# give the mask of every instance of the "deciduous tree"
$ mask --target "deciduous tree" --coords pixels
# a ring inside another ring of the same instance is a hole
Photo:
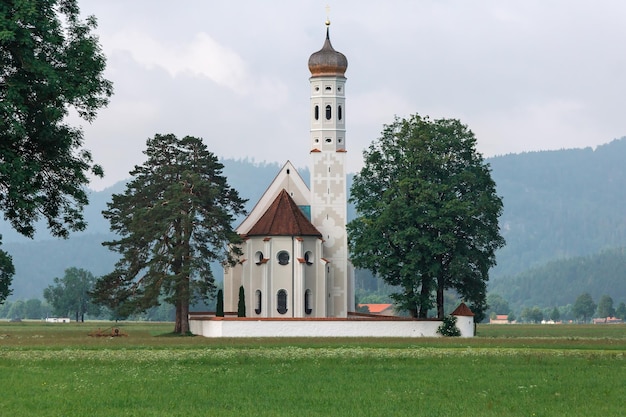
[[[143,311],[160,303],[160,296],[176,307],[175,333],[185,334],[189,332],[188,312],[190,303],[198,299],[208,300],[215,289],[211,263],[217,260],[233,263],[239,253],[234,245],[229,252],[227,245],[240,242],[240,238],[232,228],[234,216],[244,213],[244,200],[230,187],[222,174],[223,166],[212,153],[207,150],[201,139],[189,136],[179,139],[171,135],[157,135],[147,141],[147,162],[131,171],[132,178],[123,194],[115,194],[103,214],[110,222],[112,231],[118,234],[120,239],[102,243],[122,255],[113,272],[99,279],[94,293],[98,301],[122,315]]]
[[[88,182],[87,173],[102,175],[101,167],[93,164],[90,152],[83,148],[83,133],[80,127],[71,126],[67,121],[71,110],[88,122],[94,120],[97,111],[108,103],[108,98],[112,93],[112,84],[103,77],[105,57],[93,32],[96,27],[96,20],[92,15],[81,21],[77,0],[48,0],[42,1],[6,0],[0,4],[0,209],[15,230],[31,238],[35,232],[34,223],[41,217],[45,218],[52,235],[66,237],[70,230],[82,230],[85,226],[82,210],[88,200],[85,186]]]
[[[596,305],[593,300],[590,294],[585,292],[578,297],[575,302],[572,308],[572,312],[576,318],[582,319],[583,322],[587,322],[593,315],[596,309]]]
[[[613,317],[615,314],[615,310],[613,307],[613,299],[607,295],[603,295],[600,299],[598,303],[597,312],[597,317],[604,318],[609,317]]]
[[[15,270],[12,260],[11,256],[3,250],[0,250],[0,303],[1,305],[12,292],[10,287]],[[0,245],[1,243],[1,235],[0,237]]]
[[[544,317],[542,310],[539,307],[535,306],[531,308],[527,307],[522,310],[521,315],[521,319],[526,322],[531,323],[538,323],[542,321]]]
[[[489,293],[487,296],[487,302],[489,310],[497,314],[506,315],[510,312],[510,307],[508,301],[498,294]]]
[[[348,224],[348,236],[353,263],[356,267],[368,269],[391,285],[399,286],[402,291],[393,295],[399,306],[415,317],[426,317],[429,309],[436,305],[438,318],[444,318],[444,290],[453,289],[470,304],[479,321],[483,319],[486,306],[486,284],[490,267],[495,265],[495,251],[504,245],[498,225],[498,218],[502,212],[502,201],[497,195],[489,167],[475,148],[476,140],[473,133],[456,119],[431,120],[427,117],[414,115],[407,119],[396,119],[391,125],[385,126],[381,137],[364,152],[365,167],[355,176],[351,192],[351,201],[355,203],[358,217]]]
[[[617,317],[623,320],[626,320],[626,305],[624,302],[620,302],[616,310],[615,315]]]
[[[44,316],[44,312],[43,305],[40,299],[28,299],[25,303],[25,318],[30,319],[40,319]]]
[[[559,309],[555,306],[551,312],[550,315],[550,320],[557,322],[560,320],[561,316]]]
[[[65,270],[65,275],[61,278],[55,277],[53,281],[55,285],[51,285],[44,289],[44,297],[48,303],[52,306],[54,315],[63,316],[74,316],[76,321],[84,321],[84,315],[88,313],[95,315],[99,314],[99,308],[92,301],[90,291],[94,288],[95,278],[90,272],[83,269],[73,267]]]
[[[36,221],[44,217],[52,235],[66,237],[70,230],[81,230],[86,227],[81,210],[89,202],[85,188],[88,172],[102,177],[102,168],[93,164],[90,152],[82,148],[83,134],[80,127],[74,127],[66,122],[71,109],[89,123],[95,118],[97,110],[106,105],[112,92],[112,84],[103,77],[105,58],[92,30],[96,28],[96,19],[92,16],[81,21],[77,0],[48,0],[42,1],[4,0],[0,5],[0,210],[15,230],[28,237],[34,236]],[[8,296],[13,273],[10,257],[0,249],[0,303]]]
[[[8,316],[11,319],[20,319],[25,318],[25,302],[22,300],[16,300],[16,301],[12,303],[9,309]]]

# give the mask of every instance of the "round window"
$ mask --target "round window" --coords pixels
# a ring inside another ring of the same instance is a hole
[[[277,255],[277,259],[279,264],[282,265],[286,265],[288,264],[290,260],[290,256],[288,252],[286,251],[280,251]]]

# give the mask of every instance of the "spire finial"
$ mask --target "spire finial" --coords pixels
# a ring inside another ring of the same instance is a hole
[[[327,27],[330,26],[330,22],[331,24],[329,17],[330,10],[330,6],[328,5],[324,8],[326,9],[327,19],[326,18],[325,24]]]

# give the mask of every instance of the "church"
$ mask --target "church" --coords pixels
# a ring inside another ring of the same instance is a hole
[[[214,312],[193,312],[189,314],[190,329],[193,334],[211,337],[436,337],[441,321],[361,314],[355,312],[354,271],[348,257],[347,232],[346,133],[346,82],[347,58],[332,47],[329,31],[330,22],[326,20],[326,37],[321,49],[310,56],[308,63],[310,74],[310,129],[308,149],[310,156],[310,186],[306,183],[291,162],[286,162],[249,214],[235,231],[244,239],[240,247],[242,253],[237,264],[224,270],[224,317],[216,317]],[[462,303],[452,314],[457,317],[457,325],[463,337],[474,337],[474,314]],[[245,304],[245,317],[237,317],[241,287]],[[306,143],[303,139],[301,148],[306,151]]]
[[[308,63],[310,74],[310,130],[308,150],[310,154],[310,188],[290,162],[285,164],[247,217],[236,230],[244,239],[242,247],[243,255],[236,267],[224,269],[224,311],[237,311],[240,285],[244,287],[246,316],[264,318],[347,317],[348,312],[354,311],[354,274],[348,259],[346,226],[347,220],[346,150],[346,72],[348,64],[346,57],[331,46],[328,20],[326,26],[326,38],[322,48],[310,56]],[[306,142],[302,140],[302,151],[306,150]]]

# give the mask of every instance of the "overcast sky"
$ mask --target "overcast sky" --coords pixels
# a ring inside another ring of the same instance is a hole
[[[92,187],[99,190],[127,177],[133,166],[144,162],[145,140],[159,132],[202,137],[211,152],[220,157],[283,163],[289,159],[298,167],[308,166],[309,110],[309,56],[321,48],[325,35],[326,5],[330,4],[331,40],[334,48],[348,56],[346,113],[349,172],[356,172],[362,167],[362,152],[395,117],[413,114],[460,119],[476,133],[479,151],[486,157],[524,151],[592,147],[626,135],[626,2],[622,0],[585,1],[567,0],[482,0],[342,1],[279,0],[268,1],[142,0],[78,0],[83,14],[98,17],[97,33],[108,62],[106,77],[114,82],[114,96],[92,125],[84,124],[85,146],[105,169],[105,179],[93,181]]]

